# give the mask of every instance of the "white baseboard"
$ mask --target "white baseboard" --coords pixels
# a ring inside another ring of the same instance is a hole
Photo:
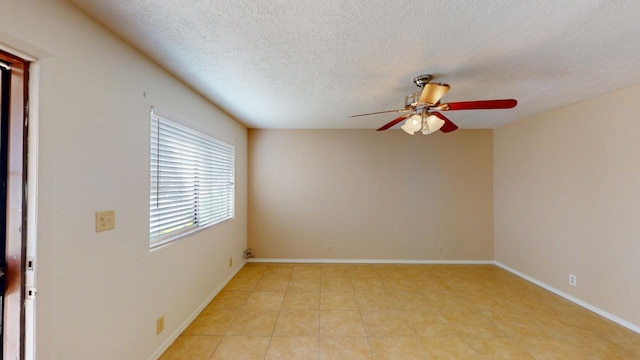
[[[162,345],[148,360],[158,360],[160,357],[180,335],[197,317],[215,297],[244,266],[247,262],[242,262],[242,264],[235,269],[231,273],[198,307],[167,339]]]
[[[312,263],[329,264],[333,263],[348,264],[443,264],[456,265],[471,264],[476,265],[487,264],[494,265],[494,260],[408,260],[386,259],[281,259],[259,258],[247,259],[247,262],[272,263]]]
[[[599,315],[635,332],[640,334],[640,326],[631,323],[610,313],[588,303],[564,292],[538,280],[529,276],[495,260],[495,265],[524,279],[551,292],[560,296]]]

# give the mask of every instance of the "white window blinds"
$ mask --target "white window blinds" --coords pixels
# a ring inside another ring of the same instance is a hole
[[[150,166],[150,247],[155,247],[201,229],[232,218],[234,214],[234,147],[228,144],[160,116],[152,110],[151,117]]]

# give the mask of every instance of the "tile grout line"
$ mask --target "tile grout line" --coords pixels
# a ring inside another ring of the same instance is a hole
[[[354,289],[354,296],[356,299],[356,303],[358,307],[358,311],[364,332],[366,337],[367,343],[371,357],[372,358],[374,358],[374,354],[369,334],[368,335],[367,329],[365,325],[364,318],[362,312],[362,307],[361,307],[357,297],[356,294],[355,287]],[[350,275],[350,280],[352,280],[352,278]],[[377,274],[376,273],[376,278],[378,278]],[[353,280],[352,282],[352,287],[353,285]]]
[[[291,281],[291,274],[289,275],[289,279],[287,282],[287,288],[285,288],[285,289],[282,301],[278,310],[278,315],[274,324],[273,328],[269,337],[269,342],[265,351],[263,358],[265,360],[268,354],[271,347],[272,342],[276,328],[280,319],[280,317],[282,313],[282,309],[284,305],[284,299],[286,295],[290,281]],[[261,279],[263,278],[266,271],[266,270],[262,273]],[[258,282],[260,281],[259,279]],[[257,287],[257,282],[256,285]]]

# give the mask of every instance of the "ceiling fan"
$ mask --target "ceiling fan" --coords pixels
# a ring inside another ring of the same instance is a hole
[[[428,74],[415,77],[412,81],[422,89],[405,97],[405,106],[403,109],[382,111],[378,112],[354,115],[350,117],[355,117],[394,112],[406,113],[377,129],[377,131],[381,131],[386,130],[406,119],[405,123],[400,128],[411,135],[418,131],[425,135],[430,134],[438,130],[447,133],[458,129],[459,128],[439,111],[476,110],[503,109],[514,108],[517,104],[517,100],[513,99],[487,100],[445,103],[441,103],[440,100],[450,89],[449,84],[437,83],[431,83],[432,76]]]

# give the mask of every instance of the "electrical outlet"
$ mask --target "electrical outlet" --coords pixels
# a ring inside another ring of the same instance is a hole
[[[569,274],[569,284],[573,286],[577,286],[577,276],[572,274]]]
[[[233,259],[231,256],[229,259],[229,267],[232,267],[233,263]]]
[[[110,210],[108,211],[100,211],[96,212],[96,232],[99,232],[115,228],[115,210]]]
[[[157,335],[158,335],[163,332],[165,325],[164,320],[164,314],[157,319]]]
[[[439,254],[444,254],[445,252],[445,246],[443,245],[439,247]]]
[[[325,245],[325,253],[331,253],[331,246],[332,245],[329,244]]]

